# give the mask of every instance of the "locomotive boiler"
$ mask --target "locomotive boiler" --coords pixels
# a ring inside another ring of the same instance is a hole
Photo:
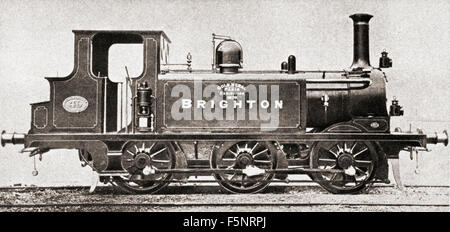
[[[192,56],[188,54],[184,69],[175,69],[167,62],[170,40],[163,31],[101,31],[75,30],[75,62],[73,72],[64,78],[46,77],[50,85],[50,100],[32,104],[31,128],[27,134],[1,132],[1,143],[24,144],[23,152],[29,152],[30,156],[40,155],[52,149],[77,149],[81,162],[97,172],[101,181],[115,184],[127,191],[137,193],[154,193],[174,181],[189,181],[190,176],[213,175],[222,188],[232,193],[254,193],[262,190],[276,179],[288,181],[288,175],[305,174],[332,193],[357,193],[374,181],[388,182],[388,159],[398,159],[400,151],[414,147],[425,147],[429,144],[448,144],[447,132],[431,134],[391,132],[389,118],[404,115],[398,100],[394,99],[388,110],[386,95],[386,76],[382,69],[392,67],[392,61],[384,50],[377,68],[372,66],[369,59],[369,21],[373,16],[366,14],[350,15],[354,25],[354,41],[353,62],[350,67],[342,70],[297,70],[295,56],[290,55],[278,70],[243,71],[244,58],[241,44],[227,36],[213,34],[212,47],[212,62],[210,70],[192,70]],[[108,79],[108,49],[116,43],[142,44],[144,49],[144,72],[138,77],[127,77],[125,83],[118,83]],[[200,144],[208,148],[206,156],[199,148]]]

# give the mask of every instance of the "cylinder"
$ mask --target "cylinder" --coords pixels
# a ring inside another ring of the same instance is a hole
[[[296,57],[294,55],[290,55],[288,58],[288,74],[295,74],[296,70]]]
[[[354,35],[353,58],[353,62],[350,68],[353,70],[358,70],[365,69],[370,67],[369,50],[369,21],[374,16],[367,14],[354,14],[349,17],[353,20],[354,30]]]

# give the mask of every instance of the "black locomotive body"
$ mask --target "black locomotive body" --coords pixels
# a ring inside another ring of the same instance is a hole
[[[372,16],[365,14],[350,15],[354,22],[354,59],[350,69],[328,71],[322,70],[308,71],[296,69],[294,55],[281,64],[281,70],[265,71],[242,71],[243,57],[241,45],[230,38],[213,34],[213,61],[211,70],[192,70],[190,53],[184,70],[171,70],[167,61],[169,40],[163,31],[75,31],[75,70],[65,78],[47,78],[50,84],[50,101],[32,104],[31,128],[28,134],[2,133],[1,143],[25,144],[24,151],[37,156],[51,149],[78,149],[81,162],[89,165],[99,174],[102,181],[115,183],[129,191],[141,193],[156,192],[174,180],[187,180],[189,176],[214,175],[220,185],[230,192],[251,193],[262,191],[274,178],[286,180],[289,174],[306,174],[332,193],[356,193],[373,181],[388,181],[388,159],[397,159],[400,151],[409,147],[424,147],[428,144],[448,143],[447,133],[431,135],[390,132],[390,117],[401,116],[403,112],[396,99],[387,112],[385,75],[381,68],[387,68],[393,65],[385,51],[380,59],[380,68],[370,66],[368,23]],[[108,50],[115,43],[133,43],[144,44],[144,71],[139,77],[130,78],[124,83],[117,83],[108,79]],[[199,143],[211,144],[207,158],[199,158]],[[193,145],[193,154],[186,153],[185,144]],[[215,40],[223,40],[216,47]]]

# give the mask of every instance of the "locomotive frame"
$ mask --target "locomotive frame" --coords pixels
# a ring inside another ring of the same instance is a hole
[[[138,193],[153,193],[163,188],[173,179],[185,179],[192,175],[213,175],[225,190],[235,193],[255,193],[263,190],[273,178],[287,180],[288,174],[307,174],[331,193],[357,193],[374,180],[388,182],[388,159],[398,159],[399,151],[412,147],[425,147],[429,144],[448,143],[447,132],[432,135],[390,132],[390,117],[401,115],[401,107],[394,100],[388,115],[386,105],[384,74],[381,68],[387,68],[392,64],[386,53],[381,56],[379,69],[370,65],[368,47],[368,23],[372,15],[356,14],[351,16],[354,21],[354,62],[348,70],[296,70],[295,57],[290,56],[287,63],[282,63],[281,70],[257,71],[238,71],[242,66],[242,51],[239,44],[230,38],[213,34],[213,55],[212,70],[192,70],[190,56],[185,64],[188,69],[178,70],[163,69],[171,66],[167,62],[169,38],[161,31],[99,31],[75,30],[74,71],[65,78],[47,77],[50,85],[50,101],[32,104],[31,130],[26,134],[1,132],[1,143],[24,144],[23,152],[29,152],[30,156],[41,155],[51,149],[78,149],[81,161],[89,165],[97,172],[102,182],[113,182],[128,191]],[[260,127],[263,120],[231,120],[227,121],[195,119],[177,122],[167,109],[175,104],[167,92],[182,82],[191,89],[195,89],[197,80],[203,82],[199,84],[202,88],[208,83],[216,85],[231,83],[245,86],[254,85],[283,85],[280,95],[284,102],[282,126],[270,127]],[[126,97],[125,118],[128,114],[128,100],[130,101],[131,121],[124,126],[118,124],[118,116],[122,124],[122,108],[116,107],[123,102],[123,94],[118,102],[119,84],[108,79],[108,50],[115,43],[142,43],[144,47],[144,72],[138,77],[130,78],[124,83],[126,91],[130,90],[131,98]],[[210,159],[198,159],[198,142],[212,142]],[[195,159],[188,159],[180,142],[193,142]],[[297,149],[297,155],[306,151],[306,157],[289,157],[287,149]],[[399,183],[398,163],[394,163],[394,176]],[[221,44],[215,45],[217,39],[223,40]],[[264,158],[255,158],[265,153]],[[359,181],[357,173],[363,175]],[[355,159],[359,155],[364,159]]]

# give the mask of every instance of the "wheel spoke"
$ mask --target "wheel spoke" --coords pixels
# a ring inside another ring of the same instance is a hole
[[[126,150],[127,152],[134,156],[136,155],[129,150]]]
[[[236,173],[232,174],[232,175],[229,180],[232,181],[233,181],[233,179],[236,175]]]
[[[153,148],[156,143],[155,141],[147,150],[149,150],[146,152],[150,153],[151,149]]]
[[[253,155],[253,158],[255,158],[255,157],[268,151],[267,147],[265,150],[264,148],[264,150],[257,153],[258,154]]]
[[[171,161],[167,160],[162,160],[152,159],[152,162],[161,163],[168,163]]]
[[[350,153],[353,153],[353,151],[356,146],[358,142],[356,140],[350,150]]]
[[[366,174],[366,172],[359,168],[360,167],[354,166],[355,170],[359,172],[364,174],[365,176]]]
[[[270,164],[273,162],[270,160],[255,160],[252,162],[256,163],[263,164]]]
[[[259,143],[257,142],[253,147],[250,152],[253,153],[253,151],[257,146]]]
[[[238,154],[234,152],[230,149],[228,151],[232,154],[233,154],[235,158],[236,156],[237,158]]]
[[[355,158],[359,155],[368,150],[368,149],[366,146],[364,149],[360,151],[353,155],[354,159]]]
[[[330,149],[330,150],[323,149],[332,154],[337,158],[338,156],[338,154],[337,154]]]
[[[152,158],[158,154],[159,154],[167,149],[167,147],[164,147],[164,148],[150,155],[150,158]]]
[[[354,160],[354,166],[359,167],[368,167],[372,166],[373,161],[372,163],[372,161],[362,160]]]
[[[319,166],[331,166],[336,165],[337,160],[331,159],[329,159],[319,158]]]
[[[338,155],[330,150],[326,149],[321,147],[319,150],[319,157],[322,157],[323,155],[329,157],[331,156],[327,154],[329,154],[333,155],[330,157],[335,158],[339,157],[338,156]]]
[[[236,163],[236,159],[222,159],[220,163],[220,164],[229,167],[227,166],[232,166]]]
[[[338,151],[342,151],[342,149],[339,145],[337,142],[335,146],[338,148]]]

